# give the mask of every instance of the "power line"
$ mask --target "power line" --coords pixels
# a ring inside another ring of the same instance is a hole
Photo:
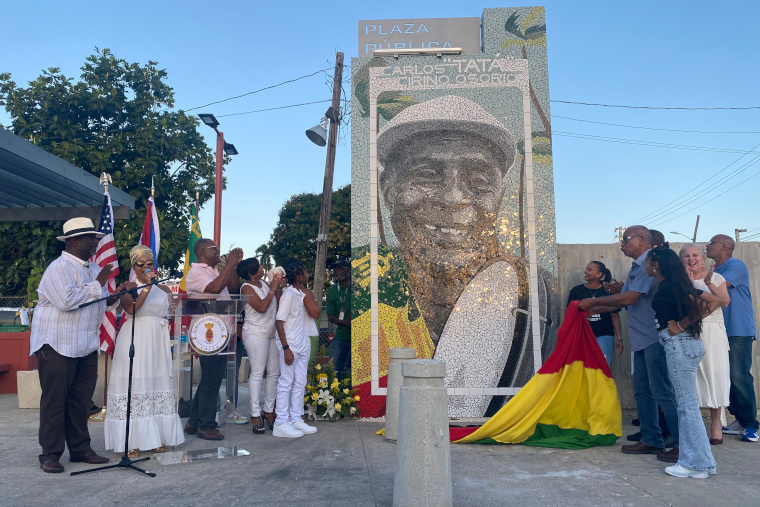
[[[715,196],[713,196],[711,200],[706,202],[703,202],[685,212],[678,215],[672,218],[656,223],[654,227],[670,222],[707,204],[714,202],[714,198],[715,199],[724,195],[730,191],[740,186],[756,176],[760,175],[760,171],[756,172],[756,173],[742,181],[736,185]],[[755,159],[751,164],[752,165],[756,164],[759,159]]]
[[[642,223],[647,220],[653,219],[657,215],[670,213],[671,208],[678,205],[678,202],[690,194],[706,184],[713,179],[730,168],[732,166],[740,161],[747,154],[745,154],[738,158],[709,178],[672,201],[668,204],[643,217],[636,220],[632,223]],[[760,143],[759,143],[750,149],[753,150],[758,147]],[[733,172],[732,175],[736,173],[736,171]],[[737,171],[741,169],[740,167]]]
[[[277,87],[303,79],[307,78],[326,71],[331,69],[322,69],[314,72],[310,74],[304,75],[293,79],[287,80],[277,84],[268,86],[263,88],[235,96],[224,99],[184,110],[186,112],[194,110],[212,105],[217,104],[236,99]]]
[[[557,131],[553,131],[552,134],[555,135],[583,139],[629,144],[667,148],[680,149],[696,151],[705,151],[729,153],[740,153],[744,154],[751,153],[760,153],[758,152],[739,150],[723,148],[673,144],[631,139],[607,137],[581,133]]]
[[[649,127],[618,124],[595,121],[562,116],[552,115],[552,118],[557,118],[581,122],[619,127],[641,129],[657,131],[677,132],[686,133],[715,134],[760,134],[760,131],[708,131],[690,130],[670,129]]]
[[[734,107],[668,107],[646,106],[619,105],[596,103],[578,102],[574,101],[550,100],[550,102],[576,105],[591,106],[615,108],[641,109],[654,110],[745,110],[760,109],[760,106]]]
[[[221,115],[215,115],[220,118],[225,117],[234,116],[248,114],[256,113],[275,110],[289,108],[297,107],[327,102],[331,102],[331,99],[322,100],[304,103],[288,105],[256,110],[248,111],[244,112],[232,113]]]

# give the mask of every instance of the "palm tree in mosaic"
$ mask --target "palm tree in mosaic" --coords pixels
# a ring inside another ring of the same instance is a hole
[[[545,24],[537,25],[536,22],[543,17],[544,11],[544,7],[533,7],[518,25],[517,21],[519,16],[517,12],[511,14],[505,23],[505,31],[512,36],[504,40],[500,46],[499,51],[512,46],[520,46],[523,59],[528,59],[526,46],[546,46],[547,42],[546,35],[546,28]],[[546,134],[551,140],[551,126],[547,116],[539,102],[532,85],[529,80],[529,91],[531,100],[542,122]]]

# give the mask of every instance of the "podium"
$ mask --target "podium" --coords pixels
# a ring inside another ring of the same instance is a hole
[[[229,400],[233,408],[237,405],[237,390],[236,359],[237,347],[243,344],[238,342],[237,321],[250,296],[232,295],[205,295],[181,296],[177,298],[173,316],[172,352],[174,393],[182,393],[180,382],[184,362],[194,356],[216,358],[224,362],[226,387],[222,392],[231,392],[233,398]],[[208,444],[200,449],[177,450],[177,446],[167,447],[167,452],[155,455],[157,461],[163,465],[186,463],[207,459],[219,459],[250,455],[240,444],[250,431],[250,425],[241,426],[226,418],[226,395],[219,394],[222,398],[218,430],[225,438],[218,441],[203,440],[193,435],[187,435],[183,447],[198,446],[194,440]],[[207,366],[216,367],[216,362],[205,361]],[[201,376],[205,373],[201,366]]]

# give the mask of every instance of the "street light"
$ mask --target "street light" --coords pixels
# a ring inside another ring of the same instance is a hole
[[[739,228],[735,229],[735,234],[736,242],[738,243],[740,240],[740,233],[748,232],[747,231],[747,229],[737,229]]]
[[[214,219],[214,240],[217,246],[220,246],[221,223],[221,213],[223,170],[223,155],[237,155],[238,153],[234,145],[224,141],[224,134],[218,130],[219,123],[213,114],[199,114],[198,116],[204,124],[214,129],[217,135],[215,174],[215,196]]]
[[[680,235],[686,237],[691,243],[692,239],[692,238],[682,233],[675,231],[670,231],[671,234],[675,234]]]

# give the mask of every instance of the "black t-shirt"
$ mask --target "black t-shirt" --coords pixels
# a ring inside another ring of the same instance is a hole
[[[666,279],[659,283],[658,291],[653,298],[652,303],[652,307],[655,313],[656,325],[659,332],[666,329],[670,320],[679,321],[687,316],[680,313],[677,302],[679,298],[688,297],[686,294],[679,294],[675,285],[670,279]],[[700,297],[703,291],[690,287],[690,294],[696,298]]]
[[[615,336],[615,332],[610,312],[600,314],[589,315],[587,319],[595,336]],[[582,284],[571,289],[568,299],[567,305],[569,306],[570,302],[583,299],[590,298],[602,297],[606,295],[603,287],[596,289],[590,289]],[[619,309],[611,313],[619,313]]]

